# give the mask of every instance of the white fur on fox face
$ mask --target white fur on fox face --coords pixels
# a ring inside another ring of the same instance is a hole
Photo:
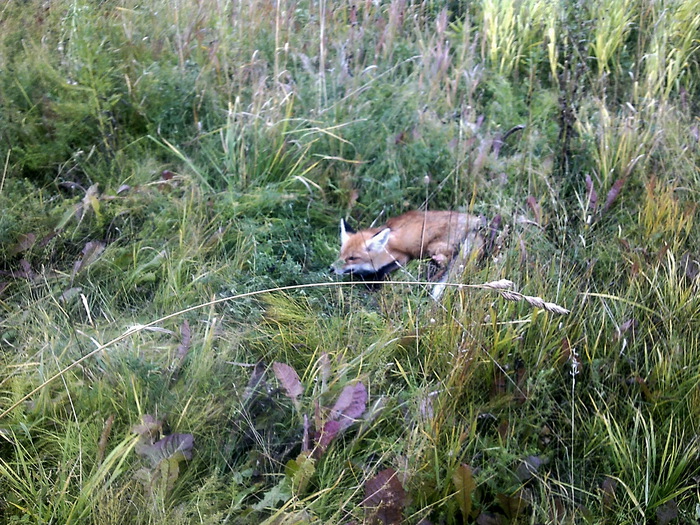
[[[388,242],[391,231],[389,228],[385,228],[385,229],[379,232],[372,237],[367,243],[367,250],[371,252],[377,252],[383,250],[386,246]]]
[[[340,234],[341,246],[345,244],[349,238],[349,234],[347,233],[344,219],[340,219]]]

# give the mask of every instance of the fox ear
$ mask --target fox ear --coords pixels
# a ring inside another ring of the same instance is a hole
[[[352,228],[347,225],[344,219],[341,219],[340,224],[340,235],[341,245],[345,244],[351,234],[356,233]]]
[[[367,247],[368,251],[380,251],[385,248],[388,242],[391,231],[389,228],[385,228],[379,232],[372,237],[367,243]]]

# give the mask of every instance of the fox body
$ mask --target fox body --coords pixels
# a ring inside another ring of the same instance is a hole
[[[479,230],[484,220],[471,214],[448,211],[411,211],[402,215],[389,219],[384,226],[362,230],[357,232],[350,229],[341,218],[340,225],[341,250],[339,259],[332,267],[336,274],[351,274],[378,279],[416,259],[430,259],[444,271],[463,245],[467,255],[475,248],[481,248],[483,242]]]

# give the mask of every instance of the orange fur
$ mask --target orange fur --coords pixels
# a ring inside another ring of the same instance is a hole
[[[345,224],[341,219],[341,243],[340,258],[332,269],[338,274],[355,274],[363,276],[375,276],[379,278],[415,259],[430,259],[442,268],[446,268],[464,243],[468,252],[483,245],[478,229],[482,226],[482,219],[473,215],[449,211],[411,211],[402,215],[389,219],[384,226],[349,233]]]

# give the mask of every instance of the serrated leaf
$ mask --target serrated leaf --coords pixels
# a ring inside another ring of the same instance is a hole
[[[275,509],[280,502],[284,503],[289,500],[292,496],[291,490],[287,481],[284,477],[282,481],[273,487],[263,495],[263,499],[251,507],[257,511],[262,511],[266,509]]]
[[[341,422],[341,427],[345,428],[349,426],[366,411],[367,399],[367,390],[362,382],[352,385],[348,385],[342,390],[331,411],[331,418]]]
[[[455,495],[464,520],[470,517],[472,512],[472,492],[476,489],[476,484],[474,480],[471,467],[466,464],[461,464],[455,471],[452,477],[452,480],[456,490],[457,491]]]
[[[315,460],[304,453],[299,454],[295,460],[289,460],[286,465],[285,470],[285,474],[290,482],[293,494],[299,496],[304,491],[315,472]]]
[[[152,466],[157,467],[161,461],[175,459],[177,462],[191,459],[194,439],[192,434],[176,434],[166,436],[153,444],[140,447],[136,453],[145,457],[151,461]]]
[[[170,458],[162,460],[158,465],[160,473],[160,479],[164,480],[165,486],[167,492],[171,491],[175,484],[179,476],[180,470],[179,465],[182,458],[178,456],[175,456]]]
[[[137,454],[148,459],[151,465],[151,469],[141,469],[135,473],[135,477],[144,483],[147,490],[152,491],[157,482],[167,492],[172,489],[179,476],[180,470],[180,462],[191,459],[194,440],[192,434],[171,434],[152,444],[141,444],[135,448]],[[144,415],[142,424],[133,429],[142,435],[142,439],[146,440],[153,431],[160,426],[160,422],[156,422],[150,415]]]
[[[377,521],[385,525],[401,524],[403,517],[403,511],[406,501],[406,493],[394,469],[388,468],[379,472],[365,483],[365,498],[363,502],[365,509],[365,515],[369,518],[368,522]]]
[[[303,392],[303,386],[294,368],[284,363],[278,362],[273,362],[273,371],[276,377],[282,386],[287,396],[298,406],[298,398]]]
[[[162,421],[156,419],[149,414],[144,414],[140,424],[136,425],[132,428],[132,433],[138,434],[144,437],[152,439],[161,431],[162,427]]]

